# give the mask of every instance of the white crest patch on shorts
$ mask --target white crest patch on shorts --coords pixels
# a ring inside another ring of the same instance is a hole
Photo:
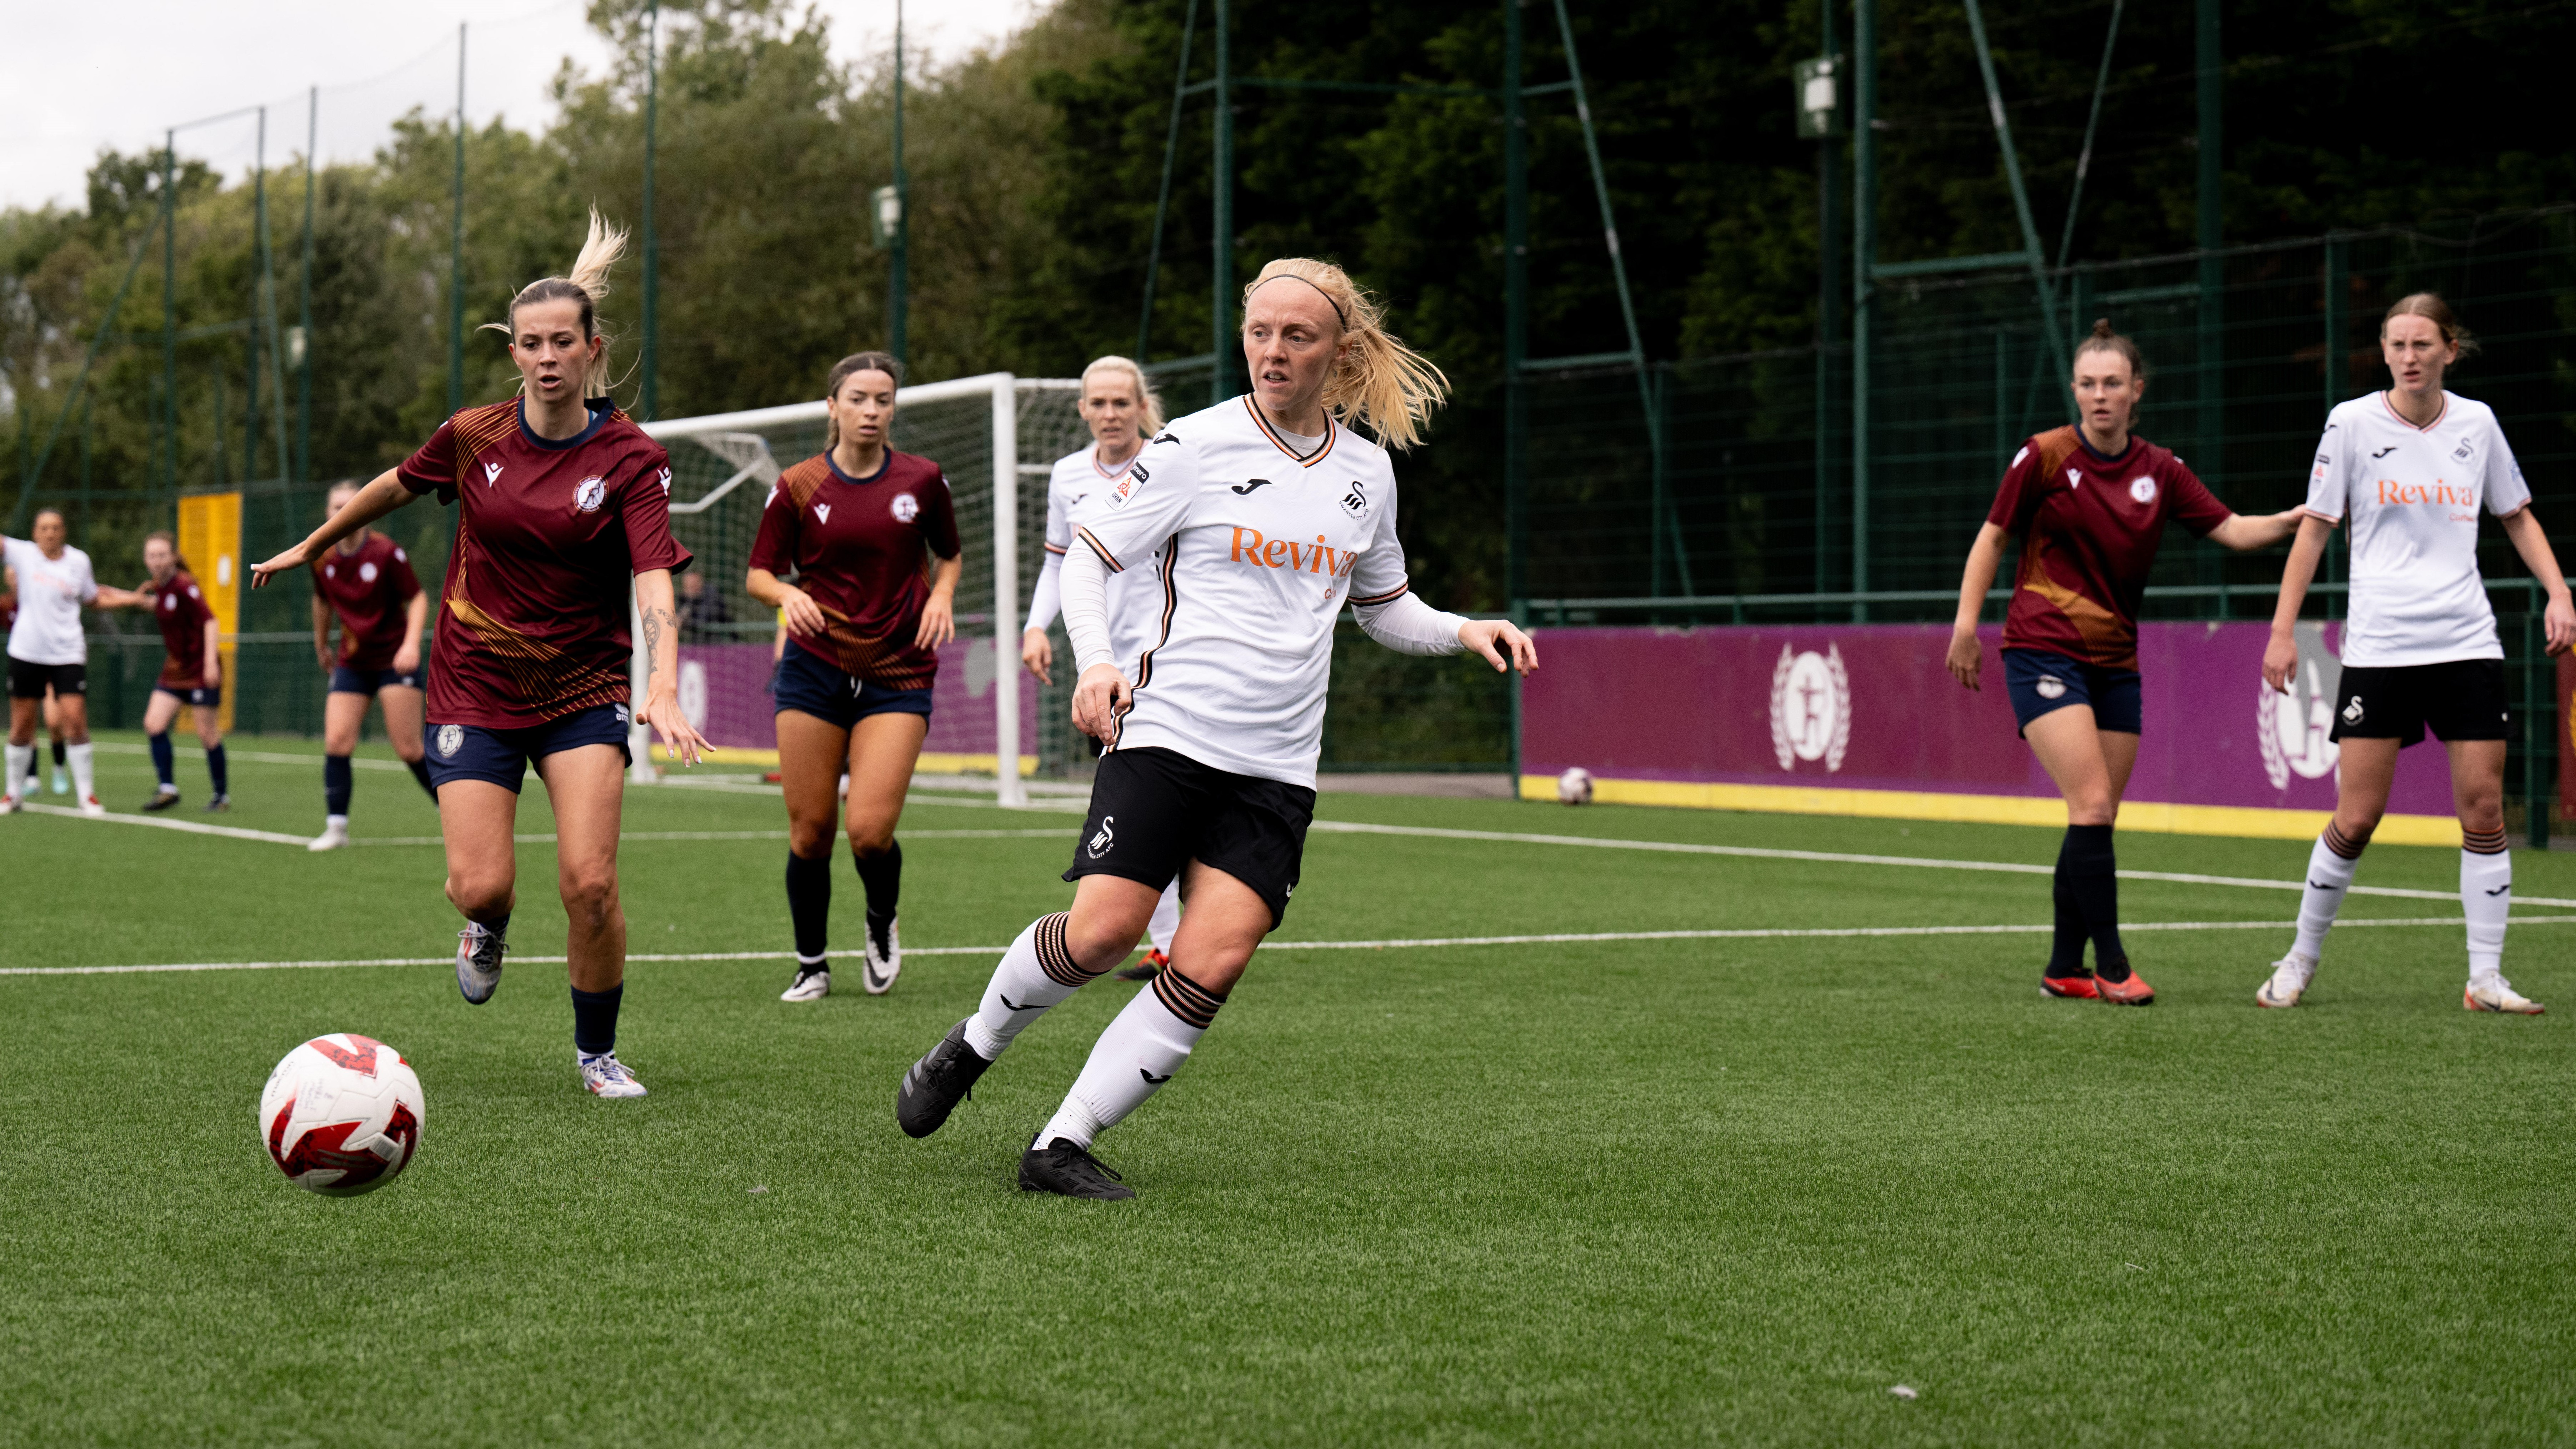
[[[2034,684],[2034,690],[2041,698],[2053,700],[2062,697],[2066,692],[2066,683],[2055,675],[2043,675]]]
[[[2151,477],[2143,475],[2132,480],[2129,486],[2131,497],[2141,504],[2150,504],[2155,500],[2157,493],[2157,485]]]
[[[1087,843],[1088,854],[1095,860],[1103,858],[1114,846],[1114,816],[1104,816],[1100,827]]]
[[[437,746],[443,758],[452,758],[460,751],[463,741],[463,732],[460,726],[451,724],[439,727],[436,740]]]
[[[918,517],[920,510],[918,501],[912,493],[904,492],[895,495],[891,502],[891,510],[893,518],[903,523],[911,523]]]
[[[377,579],[379,570],[374,562],[365,562],[360,565],[359,576],[362,582],[372,583]]]
[[[595,476],[583,479],[577,486],[574,500],[578,510],[586,513],[598,510],[605,500],[605,483],[603,478]]]

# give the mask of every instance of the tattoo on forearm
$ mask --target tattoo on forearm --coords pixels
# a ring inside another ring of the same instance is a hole
[[[647,647],[647,677],[649,682],[658,666],[658,655],[666,629],[676,632],[676,624],[670,610],[656,606],[643,611],[642,618]]]

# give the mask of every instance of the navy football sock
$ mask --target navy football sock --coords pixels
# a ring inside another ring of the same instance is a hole
[[[603,992],[586,992],[576,987],[570,988],[575,1018],[574,1032],[577,1051],[584,1056],[596,1056],[614,1052],[623,982]]]
[[[353,770],[350,757],[346,755],[325,755],[326,814],[343,817],[348,814],[353,788]]]
[[[2066,881],[2064,862],[2061,858],[2052,892],[2054,912],[2054,931],[2050,958],[2044,970],[2045,975],[2062,979],[2084,975],[2084,950],[2088,938],[2082,914]]]
[[[206,756],[213,792],[218,795],[228,795],[228,764],[224,746],[219,742],[207,748]]]
[[[791,854],[786,869],[786,883],[796,951],[801,969],[810,969],[824,965],[828,947],[828,922],[832,893],[832,868],[829,854],[810,859]]]
[[[2080,915],[2094,948],[2097,975],[2112,982],[2124,981],[2130,973],[2117,925],[2117,884],[2112,825],[2069,825],[2062,848],[2057,871]]]
[[[50,742],[50,751],[52,763],[58,768],[65,767],[67,760],[67,745],[62,737],[53,737]]]
[[[854,852],[854,864],[865,889],[867,914],[874,920],[890,919],[897,914],[902,868],[902,851],[899,841],[890,842],[884,851],[871,854]]]
[[[147,736],[149,753],[156,772],[161,790],[166,793],[175,792],[173,746],[167,731]]]

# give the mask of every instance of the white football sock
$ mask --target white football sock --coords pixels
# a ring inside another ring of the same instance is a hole
[[[1166,886],[1151,916],[1148,927],[1148,937],[1154,949],[1168,956],[1180,920],[1181,906],[1177,878]]]
[[[2359,857],[2369,837],[2355,842],[2346,837],[2330,822],[2313,847],[2305,881],[2292,954],[2320,961],[2323,943],[2356,873]]]
[[[25,782],[34,769],[36,750],[34,745],[20,746],[15,744],[6,746],[6,780],[0,782],[0,794],[18,795],[23,789]]]
[[[2466,934],[2472,985],[2499,984],[2501,958],[2509,914],[2512,877],[2510,849],[2486,851],[2466,848],[2461,851],[2460,894],[2467,922]],[[2485,839],[2471,838],[2473,845],[2502,840],[2502,830]]]
[[[69,769],[73,779],[75,799],[84,805],[95,798],[94,779],[94,743],[84,742],[67,746],[66,751]]]
[[[1031,923],[1008,948],[995,970],[977,1011],[966,1025],[966,1042],[987,1061],[996,1059],[1020,1032],[1098,973],[1083,973],[1073,959],[1065,938],[1070,912],[1058,912]]]
[[[1057,1113],[1039,1132],[1033,1144],[1042,1148],[1062,1138],[1087,1148],[1101,1131],[1116,1124],[1158,1090],[1185,1062],[1224,1001],[1168,967],[1132,999],[1099,1038],[1085,1066]]]
[[[345,833],[349,822],[349,816],[345,814],[326,814],[326,830],[339,831]]]

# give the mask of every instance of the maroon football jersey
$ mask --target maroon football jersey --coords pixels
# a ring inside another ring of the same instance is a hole
[[[515,399],[458,412],[397,470],[404,487],[460,502],[456,534],[442,590],[442,617],[435,631],[427,710],[430,721],[499,729],[527,728],[589,707],[630,702],[630,585],[634,572],[684,569],[692,557],[668,531],[668,454],[605,399],[590,399],[591,422],[579,436],[556,443],[529,432]]]
[[[205,650],[204,625],[214,618],[198,583],[185,569],[174,571],[169,581],[156,585],[147,583],[141,591],[154,597],[153,612],[165,642],[166,658],[158,680],[159,687],[180,691],[202,688]]]
[[[2232,514],[2172,452],[2134,436],[2119,457],[2105,459],[2085,445],[2071,424],[2029,439],[2008,468],[1987,519],[2021,538],[2020,560],[2004,626],[2003,647],[2043,650],[2114,669],[2137,669],[2136,612],[2168,519],[2203,536]]]
[[[337,614],[341,627],[338,662],[351,669],[368,673],[390,669],[406,635],[409,603],[421,590],[404,550],[385,534],[365,529],[353,553],[335,546],[312,565],[316,594]]]
[[[826,610],[827,632],[820,640],[790,633],[791,642],[853,675],[891,689],[929,688],[936,676],[936,654],[914,647],[920,615],[928,596],[929,555],[957,557],[959,543],[950,489],[938,463],[889,449],[886,463],[872,476],[857,480],[842,472],[827,452],[786,468],[768,500],[748,564],[792,580]]]

